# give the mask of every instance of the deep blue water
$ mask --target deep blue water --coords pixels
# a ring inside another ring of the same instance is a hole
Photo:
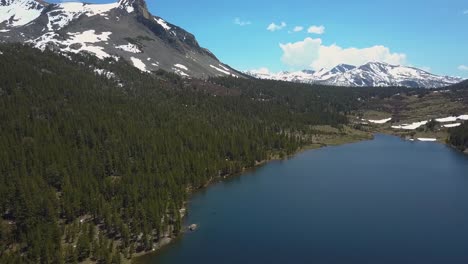
[[[215,185],[194,195],[189,204],[189,213],[185,224],[197,223],[200,227],[196,232],[188,233],[156,255],[144,258],[146,263],[316,263],[340,263],[373,264],[400,263],[423,264],[438,263],[449,264],[468,263],[468,157],[441,144],[404,141],[396,137],[377,135],[376,140],[304,152],[289,160],[272,162],[256,170]]]

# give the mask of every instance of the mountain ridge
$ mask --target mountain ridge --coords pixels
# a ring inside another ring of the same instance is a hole
[[[63,53],[70,53],[87,52],[101,59],[110,58],[124,58],[142,71],[149,72],[161,69],[187,77],[204,78],[222,76],[241,76],[241,73],[223,63],[210,51],[200,46],[194,35],[160,17],[151,14],[144,0],[121,0],[117,2],[106,4],[93,4],[77,2],[67,2],[55,4],[37,0],[0,0],[0,41],[5,42],[15,42],[26,43],[43,50],[47,48]]]
[[[441,76],[435,75],[423,70],[413,67],[394,65],[382,62],[369,62],[359,66],[344,64],[340,64],[329,70],[322,69],[318,71],[305,70],[294,72],[283,72],[275,73],[256,71],[246,71],[245,73],[255,78],[276,80],[316,84],[321,84],[339,86],[351,86],[355,87],[374,86],[378,87],[399,86],[404,86],[412,88],[438,88],[455,84],[464,80],[462,78],[446,76]]]

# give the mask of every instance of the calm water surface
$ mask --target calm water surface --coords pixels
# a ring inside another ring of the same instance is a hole
[[[405,142],[395,137],[379,135],[371,141],[304,152],[289,160],[273,162],[257,170],[215,185],[195,195],[190,202],[186,224],[198,223],[200,227],[196,232],[188,233],[157,255],[144,257],[143,263],[319,263],[352,263],[361,264],[412,263],[468,264],[468,157],[441,144]]]

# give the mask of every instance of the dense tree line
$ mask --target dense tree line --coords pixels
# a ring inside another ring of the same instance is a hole
[[[460,150],[464,151],[468,149],[468,122],[464,122],[461,126],[449,129],[449,134],[448,143]]]

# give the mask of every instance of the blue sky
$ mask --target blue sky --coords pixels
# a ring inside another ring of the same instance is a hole
[[[309,0],[267,1],[238,0],[234,1],[204,0],[181,0],[175,1],[147,0],[148,7],[152,13],[195,34],[200,44],[215,53],[219,59],[235,68],[242,70],[266,68],[271,71],[290,70],[299,70],[305,68],[317,69],[339,63],[359,64],[367,60],[380,60],[423,68],[437,74],[460,76],[468,78],[468,2],[464,0],[448,0],[444,1],[424,0],[401,0],[385,1],[365,0],[343,1]],[[310,26],[323,26],[324,32],[315,27],[312,33],[307,32]],[[294,27],[303,27],[302,31],[293,33]],[[111,2],[107,0],[90,0],[94,2]],[[273,22],[278,30],[272,31],[266,30],[275,28]]]

